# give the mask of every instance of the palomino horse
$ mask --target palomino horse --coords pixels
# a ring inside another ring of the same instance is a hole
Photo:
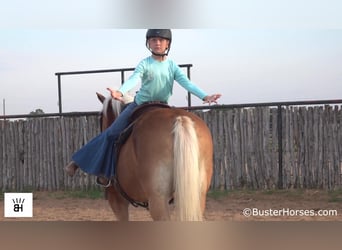
[[[205,208],[207,192],[209,188],[213,170],[213,146],[211,134],[206,124],[198,116],[183,109],[159,107],[142,114],[135,123],[131,134],[121,148],[116,166],[116,179],[119,185],[113,185],[106,188],[106,196],[114,213],[119,220],[129,220],[128,208],[129,204],[127,197],[135,201],[148,204],[149,211],[153,220],[170,220],[169,202],[173,199],[175,206],[176,220],[187,221],[202,221]],[[120,111],[120,102],[97,93],[99,100],[103,103],[102,120],[102,129],[107,128],[113,122]]]

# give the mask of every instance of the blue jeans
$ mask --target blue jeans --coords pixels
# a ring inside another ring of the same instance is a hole
[[[115,173],[115,165],[114,167],[116,161],[114,151],[114,146],[115,142],[120,134],[129,124],[129,119],[133,111],[137,106],[137,105],[134,101],[128,105],[112,124],[105,130],[97,136],[91,140],[79,150],[73,154],[72,159],[84,172],[98,176],[104,176],[107,178],[111,178]]]

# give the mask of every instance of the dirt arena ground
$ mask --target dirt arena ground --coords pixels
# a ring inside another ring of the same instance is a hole
[[[205,214],[205,220],[210,221],[342,221],[342,191],[333,191],[329,192],[320,190],[254,191],[241,191],[221,192],[213,192],[208,195],[207,204],[207,208]],[[115,221],[116,219],[107,202],[104,198],[75,197],[65,192],[33,192],[33,218],[4,218],[4,202],[2,196],[0,200],[0,221]],[[143,208],[135,208],[130,205],[130,220],[137,221],[150,221],[151,219],[147,210]]]

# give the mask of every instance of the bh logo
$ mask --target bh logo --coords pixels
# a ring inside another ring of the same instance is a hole
[[[4,200],[4,217],[32,217],[33,211],[33,198],[32,193],[5,193]]]

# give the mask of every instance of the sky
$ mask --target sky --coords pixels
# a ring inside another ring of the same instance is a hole
[[[245,103],[314,100],[342,99],[342,19],[340,12],[342,5],[339,1],[284,1],[280,2],[263,0],[259,1],[224,1],[220,3],[216,0],[194,5],[189,1],[175,1],[158,7],[170,11],[162,14],[156,9],[155,0],[147,0],[145,5],[134,4],[131,0],[123,1],[111,1],[101,0],[67,1],[61,0],[49,5],[39,0],[26,1],[15,0],[3,2],[0,12],[0,81],[1,115],[5,107],[6,115],[25,114],[40,108],[46,113],[58,113],[58,93],[56,72],[125,68],[135,67],[142,59],[150,55],[145,46],[146,28],[172,28],[173,39],[169,58],[180,64],[192,64],[191,73],[191,80],[209,94],[222,93],[219,104],[238,104]],[[94,93],[99,92],[107,95],[106,87],[118,88],[120,84],[120,75],[115,73],[71,76],[62,76],[62,107],[64,112],[81,111],[96,111],[102,108]],[[177,106],[187,106],[186,91],[175,83],[174,92],[169,104]],[[192,101],[193,105],[202,105],[202,101],[193,96]],[[129,78],[129,71],[124,77]]]

